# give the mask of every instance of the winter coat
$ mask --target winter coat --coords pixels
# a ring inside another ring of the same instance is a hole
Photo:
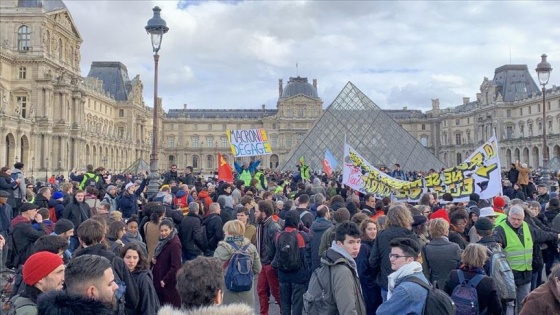
[[[48,200],[48,207],[49,209],[53,207],[54,207],[57,220],[63,217],[63,213],[65,208],[65,206],[62,202],[52,198]],[[51,220],[54,218],[50,218]]]
[[[80,249],[75,252],[73,258],[88,254],[101,256],[107,258],[111,263],[113,271],[116,277],[126,284],[125,299],[125,308],[126,314],[135,314],[135,311],[139,302],[139,295],[138,288],[128,268],[121,257],[116,256],[113,252],[109,251],[104,244],[95,244],[84,248]]]
[[[221,217],[217,214],[213,213],[203,219],[203,225],[205,225],[206,229],[207,243],[206,254],[209,255],[217,248],[218,244],[224,237],[223,226]]]
[[[501,315],[502,311],[501,302],[497,293],[493,279],[489,276],[485,276],[476,287],[477,295],[478,296],[479,310],[482,311],[487,308],[487,315]],[[455,288],[460,284],[458,274],[458,270],[452,270],[449,275],[448,279],[445,283],[444,290],[450,297]],[[463,272],[466,280],[472,279],[476,274],[476,272],[464,270]]]
[[[36,205],[40,208],[48,208],[49,206],[49,201],[45,196],[41,194],[37,194],[34,199],[32,203]]]
[[[181,241],[183,253],[192,256],[197,256],[202,255],[207,246],[207,241],[206,237],[202,232],[202,218],[198,215],[194,213],[190,212],[184,217],[178,227],[178,235]]]
[[[274,241],[275,239],[275,235],[280,231],[280,227],[278,223],[274,222],[273,217],[269,217],[257,226],[257,249],[259,253],[261,260],[262,265],[270,265],[274,257],[275,249]],[[260,238],[259,231],[262,228],[262,239]]]
[[[33,245],[37,239],[46,234],[43,223],[38,224],[39,229],[35,230],[32,225],[30,220],[26,218],[21,215],[19,215],[11,221],[11,226],[16,252],[19,259],[15,264],[16,266],[23,265],[28,258],[33,252]]]
[[[98,300],[92,299],[91,298],[79,295],[69,294],[63,291],[53,290],[41,295],[38,300],[38,306],[39,314],[54,314],[53,311],[57,314],[68,314],[97,315],[112,315],[113,311],[108,305]]]
[[[287,227],[282,231],[281,231],[275,236],[274,245],[274,258],[271,264],[273,268],[277,269],[277,273],[278,279],[280,283],[286,283],[307,284],[309,279],[310,273],[310,261],[311,257],[310,242],[309,236],[303,231],[299,231],[295,228],[291,227]],[[277,265],[278,256],[276,255],[279,251],[278,236],[285,231],[290,233],[296,231],[297,231],[302,238],[298,238],[299,252],[302,263],[300,268],[292,272],[285,272],[278,270]]]
[[[445,284],[449,275],[450,271],[458,268],[461,261],[461,257],[462,249],[455,243],[451,242],[445,237],[440,237],[432,240],[422,249],[422,266],[424,274],[430,283],[437,282],[440,288]]]
[[[560,212],[560,208],[556,208],[548,207],[544,212],[545,221],[546,221],[548,227],[551,227],[554,219]]]
[[[560,315],[560,293],[553,280],[549,280],[541,285],[530,293],[523,301],[523,306],[519,315]]]
[[[67,205],[66,206],[63,212],[63,218],[70,220],[74,225],[75,231],[77,231],[82,222],[83,222],[89,218],[89,213],[90,207],[84,202],[79,203],[74,196],[72,202]]]
[[[112,195],[107,192],[104,196],[102,200],[102,202],[108,203],[110,206],[110,211],[118,210],[117,209],[118,205],[117,204],[117,200],[116,196],[113,197]]]
[[[316,269],[320,267],[320,263],[321,255],[319,252],[319,248],[321,243],[321,238],[323,234],[328,228],[333,226],[332,222],[318,216],[312,224],[310,230],[310,235],[311,241],[310,239],[311,257],[311,273]]]
[[[199,192],[198,195],[199,200],[203,201],[205,212],[208,212],[210,204],[212,203],[212,199],[209,195],[208,191],[204,190],[203,190]]]
[[[142,315],[147,315],[156,314],[160,306],[159,300],[153,284],[153,276],[150,270],[136,270],[131,273],[132,277],[134,280],[138,289],[139,297],[139,302],[137,308],[137,314]]]
[[[301,208],[297,208],[296,210],[298,213],[299,214],[301,223],[307,228],[309,229],[311,226],[314,220],[314,215],[307,209]],[[304,214],[302,214],[306,211],[308,212]]]
[[[153,257],[154,253],[154,252],[158,242],[159,236],[159,224],[157,224],[151,221],[149,221],[143,226],[144,236],[145,241],[148,254],[148,260],[150,263]]]
[[[376,313],[382,315],[387,314],[401,314],[420,315],[422,314],[428,291],[420,285],[406,280],[409,277],[402,277],[397,279],[390,299],[380,305]],[[417,272],[410,275],[415,277],[427,283],[429,283],[422,272]]]
[[[518,182],[519,175],[519,171],[514,167],[512,167],[507,173],[507,178],[511,183],[512,185]]]
[[[13,216],[13,208],[7,203],[1,206],[0,207],[0,233],[7,241],[7,236],[11,230],[11,223]]]
[[[13,168],[10,177],[16,179],[20,179],[20,183],[18,188],[13,191],[14,193],[14,198],[19,199],[25,199],[26,195],[26,185],[25,176],[21,170],[19,169]]]
[[[19,185],[16,183],[14,179],[7,175],[3,175],[1,176],[0,177],[0,190],[5,191],[10,195],[8,198],[8,203],[14,210],[16,207],[16,203],[14,195],[14,190],[18,189]]]
[[[389,244],[392,239],[402,237],[410,238],[418,241],[417,236],[412,231],[400,226],[388,226],[387,228],[379,233],[373,245],[371,254],[369,258],[369,264],[373,271],[373,275],[377,278],[377,282],[381,287],[386,289],[388,285],[388,276],[393,272],[389,258],[391,248]]]
[[[329,311],[324,315],[331,314],[351,314],[366,315],[365,305],[362,294],[359,280],[357,270],[353,268],[345,257],[331,248],[325,252],[321,259],[322,266],[330,267],[330,279],[323,279],[320,283],[325,283],[330,280],[331,285],[332,295],[334,298],[334,304],[329,305]]]
[[[457,244],[460,248],[461,249],[465,249],[466,247],[469,243],[463,235],[463,234],[453,231],[449,231],[448,240],[453,243]]]
[[[181,243],[178,237],[176,235],[167,243],[161,252],[156,258],[156,262],[153,266],[152,270],[153,276],[154,286],[161,304],[170,304],[176,307],[180,307],[181,303],[181,299],[176,287],[177,283],[176,275],[182,263],[181,256]],[[161,287],[161,281],[165,282],[165,287]]]
[[[372,274],[368,261],[374,241],[366,241],[362,240],[359,253],[355,260],[357,266],[359,278],[361,286],[367,314],[375,314],[376,309],[382,303],[380,288]]]
[[[166,306],[161,309],[158,313],[158,315],[253,315],[253,310],[250,306],[243,304],[233,304],[225,305],[214,305],[201,307],[196,309],[186,310],[180,309],[176,309],[170,306]]]
[[[224,293],[223,300],[223,304],[228,304],[243,303],[254,307],[255,302],[254,299],[255,285],[253,285],[249,291],[239,292],[235,292],[228,290],[224,285],[223,289]],[[214,257],[219,258],[225,266],[224,271],[224,276],[227,271],[227,263],[231,258],[235,250],[227,241],[220,241],[214,253]],[[255,246],[251,244],[246,251],[250,254],[253,265],[252,269],[255,276],[257,276],[261,271],[262,267],[259,255]],[[243,242],[237,242],[236,244],[240,249],[250,243],[250,240],[244,237]]]
[[[530,169],[528,168],[524,168],[520,165],[517,162],[516,164],[516,168],[518,171],[518,177],[517,184],[522,185],[526,185],[529,183],[529,179]]]

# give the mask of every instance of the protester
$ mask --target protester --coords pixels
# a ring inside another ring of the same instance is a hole
[[[221,208],[218,203],[211,203],[209,207],[209,215],[203,219],[203,224],[206,228],[207,246],[204,255],[208,257],[213,256],[215,250],[218,244],[224,237],[223,232],[223,222],[221,216],[220,218]]]
[[[136,310],[138,314],[156,314],[160,306],[159,300],[153,284],[153,275],[149,268],[150,264],[143,248],[137,243],[132,242],[124,247],[120,256],[123,260],[130,272],[137,286],[139,295],[139,302]]]
[[[150,210],[149,221],[144,224],[143,228],[145,239],[146,244],[148,252],[148,261],[151,262],[153,257],[156,246],[157,246],[160,234],[160,223],[164,220],[165,216],[165,209],[160,203],[153,202],[146,204],[145,208]]]
[[[159,299],[162,305],[166,304],[170,304],[176,307],[180,307],[181,301],[176,286],[177,282],[176,277],[177,272],[181,266],[181,243],[179,239],[173,222],[165,218],[160,224],[160,235],[158,243],[155,249],[152,261],[153,283]]]
[[[360,250],[358,255],[355,260],[357,265],[358,272],[367,314],[375,314],[378,307],[382,302],[381,293],[379,285],[377,284],[369,265],[368,261],[376,238],[379,231],[379,227],[378,223],[368,218],[359,225],[360,228],[361,240]]]
[[[547,281],[529,294],[524,300],[521,311],[520,311],[519,315],[533,315],[554,314],[558,314],[560,307],[560,265],[556,265],[551,271],[551,273]]]
[[[236,214],[237,220],[239,220],[244,223],[245,227],[245,231],[244,236],[245,237],[250,240],[252,244],[256,246],[256,227],[252,224],[249,221],[250,215],[250,211],[247,207],[239,205],[238,204]]]
[[[441,287],[445,284],[449,275],[450,271],[456,269],[459,265],[462,251],[458,244],[449,241],[448,237],[449,233],[449,224],[444,219],[438,218],[430,221],[429,226],[429,233],[432,239],[421,251],[422,255],[422,266],[424,274],[431,284],[435,282]]]
[[[310,235],[311,241],[310,240],[311,253],[311,272],[320,267],[320,249],[321,240],[323,235],[333,224],[330,220],[331,213],[328,206],[324,205],[317,206],[317,215],[314,221],[311,226],[310,231]]]
[[[14,251],[13,259],[8,258],[7,264],[16,268],[24,264],[28,258],[32,254],[34,242],[41,236],[46,235],[46,231],[42,222],[43,222],[42,216],[37,211],[37,205],[30,203],[23,203],[19,209],[20,214],[11,221],[11,229],[15,247],[10,250]],[[33,220],[37,223],[39,229],[35,230],[31,224]]]
[[[255,246],[248,239],[244,237],[245,225],[240,220],[232,220],[225,223],[223,229],[225,237],[223,241],[220,241],[214,253],[214,257],[220,259],[225,267],[224,272],[230,267],[229,263],[236,251],[241,250],[249,256],[251,261],[252,271],[255,276],[261,272],[262,267],[260,259]],[[223,289],[223,304],[228,304],[243,303],[253,307],[255,303],[254,285],[251,285],[250,290],[237,292],[228,289],[227,287]]]
[[[175,309],[171,306],[164,306],[157,315],[253,315],[253,309],[247,305],[243,304],[238,304],[222,305],[222,298],[224,282],[224,274],[222,265],[219,259],[200,256],[191,261],[186,262],[177,273],[177,286],[181,299],[181,309]]]

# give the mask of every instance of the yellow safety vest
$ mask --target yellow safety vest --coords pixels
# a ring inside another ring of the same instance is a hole
[[[504,250],[505,253],[512,269],[518,271],[532,271],[533,249],[533,242],[531,233],[529,227],[525,221],[522,226],[523,231],[524,245],[520,240],[518,235],[504,220],[499,224],[504,230],[506,238],[507,246]]]
[[[260,190],[264,189],[264,186],[263,188],[261,182],[261,178],[264,174],[260,171],[256,173],[254,177],[258,182],[257,184],[257,188]],[[265,177],[264,180],[264,185],[267,186],[267,182]]]
[[[245,186],[248,187],[250,184],[251,179],[251,175],[249,171],[247,170],[243,170],[239,176],[239,179],[243,181],[244,181]]]

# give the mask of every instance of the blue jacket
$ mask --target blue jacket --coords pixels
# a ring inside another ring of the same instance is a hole
[[[138,197],[143,191],[148,182],[148,179],[144,179],[141,184],[136,191],[132,194],[130,194],[126,191],[123,192],[120,198],[118,206],[123,215],[123,218],[130,218],[134,214],[138,215],[139,208],[137,203]]]
[[[310,230],[310,235],[309,235],[311,239],[310,243],[311,251],[311,268],[310,272],[312,273],[313,271],[321,266],[321,260],[320,262],[321,257],[319,253],[319,249],[321,242],[321,238],[325,231],[333,225],[333,223],[321,217],[317,217],[311,225]]]
[[[403,281],[406,277],[397,280],[391,298],[378,307],[376,314],[412,314],[422,315],[423,310],[427,296],[428,291],[418,284],[408,281]],[[416,277],[428,283],[427,279],[422,272],[418,272],[411,275]]]

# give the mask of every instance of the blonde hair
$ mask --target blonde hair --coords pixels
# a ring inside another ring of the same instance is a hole
[[[413,219],[410,211],[405,205],[401,203],[397,203],[390,207],[387,216],[387,226],[397,226],[406,228],[411,230]]]
[[[245,233],[245,225],[239,220],[230,220],[224,224],[223,229],[224,233],[226,233],[232,236],[243,236]]]
[[[487,248],[482,245],[474,243],[470,243],[465,249],[462,254],[461,258],[461,262],[469,267],[473,267],[478,268],[483,266],[487,258]]]
[[[447,236],[449,233],[449,227],[450,227],[449,223],[445,220],[441,218],[437,218],[430,221],[428,228],[429,233],[432,238],[436,238],[444,236]]]

